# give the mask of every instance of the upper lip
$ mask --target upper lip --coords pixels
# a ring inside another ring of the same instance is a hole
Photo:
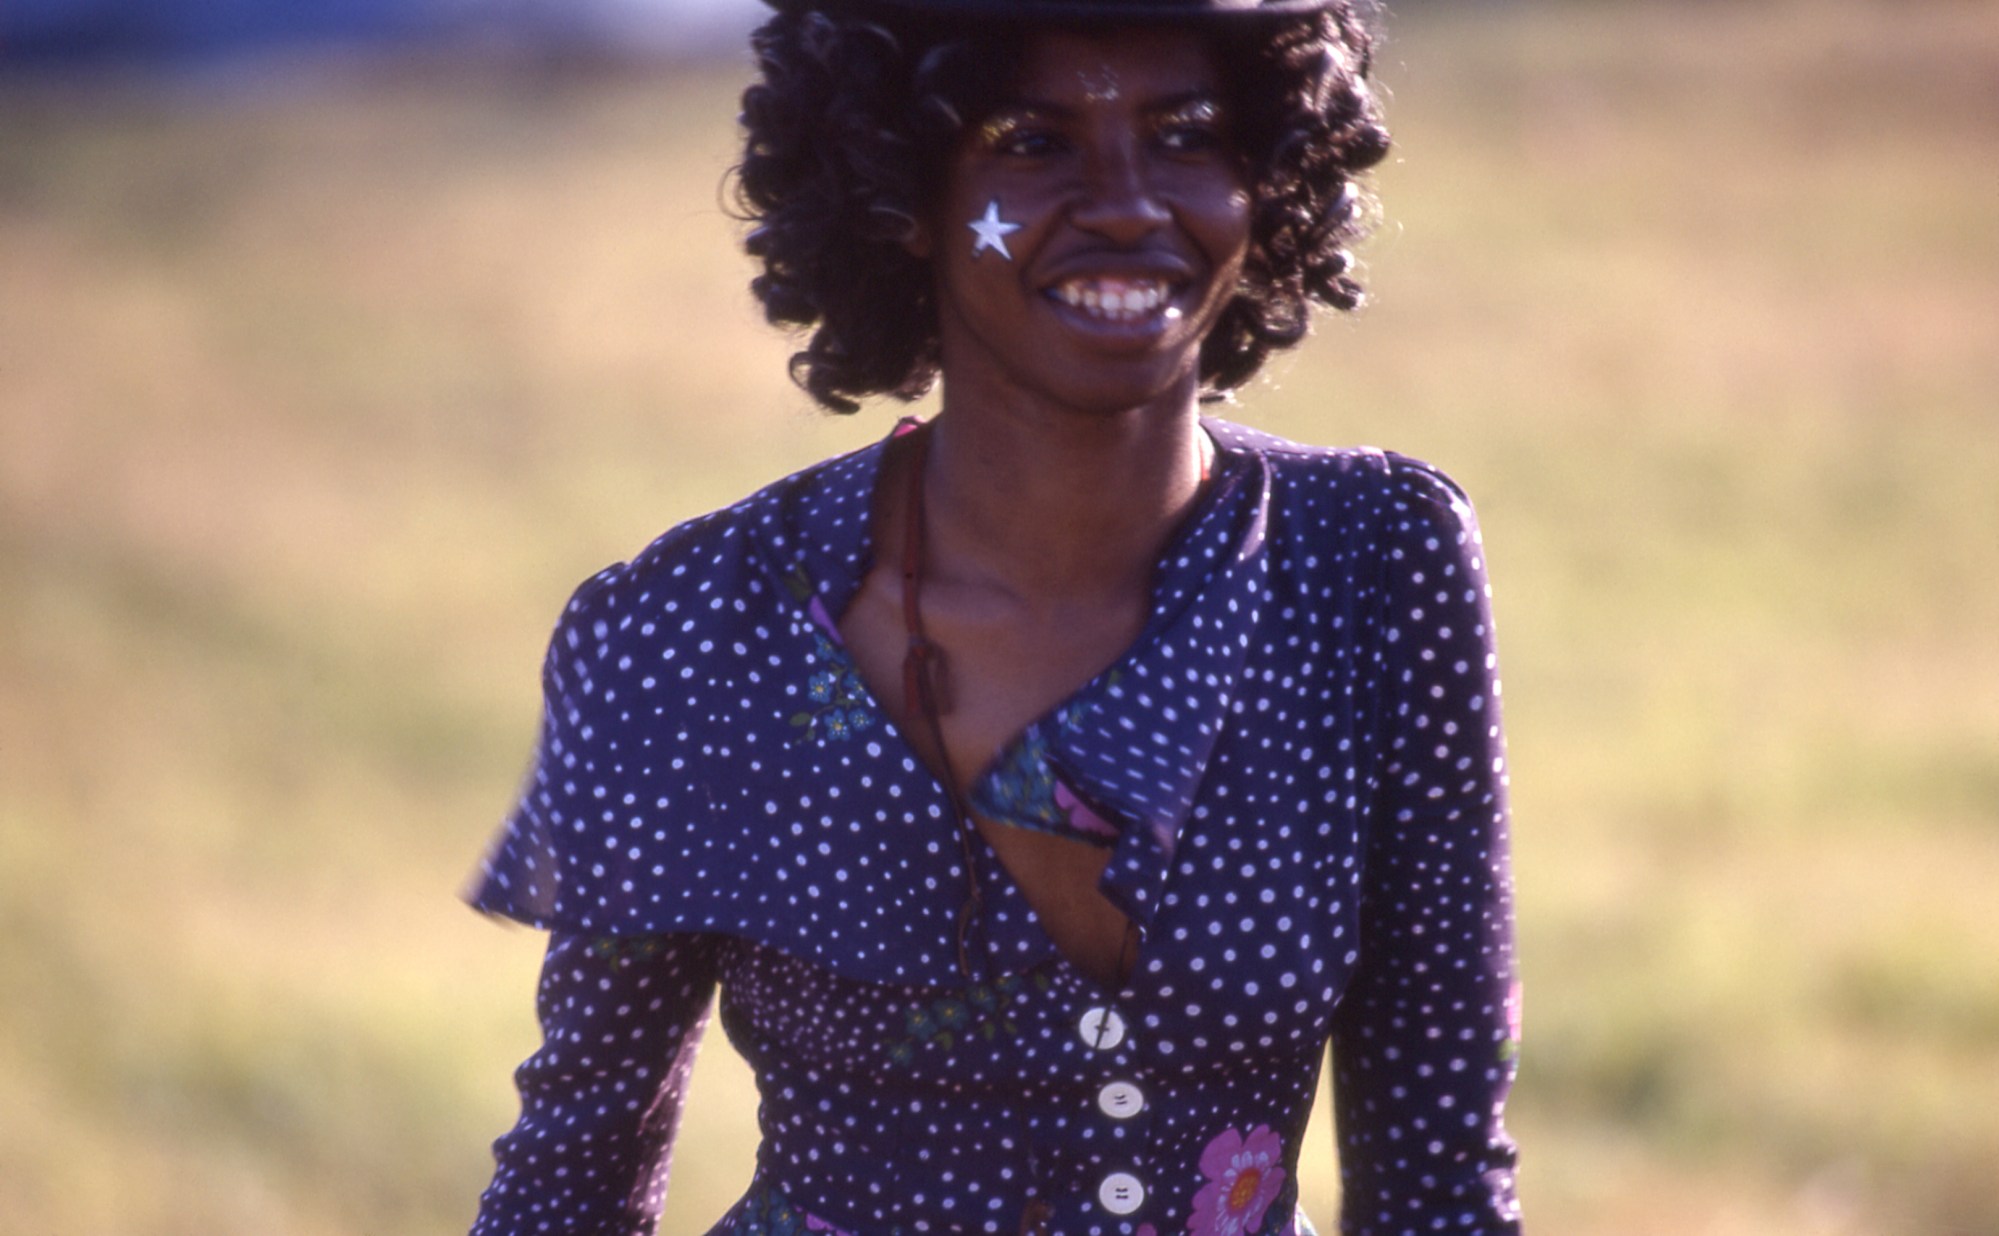
[[[1040,283],[1043,290],[1049,290],[1075,279],[1117,279],[1131,281],[1158,281],[1177,287],[1192,281],[1196,273],[1193,265],[1178,255],[1164,252],[1119,252],[1102,250],[1065,256],[1050,263]]]

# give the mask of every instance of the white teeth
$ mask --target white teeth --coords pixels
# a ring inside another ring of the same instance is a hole
[[[1073,279],[1058,285],[1053,294],[1066,305],[1083,310],[1090,316],[1109,321],[1132,322],[1159,309],[1170,300],[1171,290],[1164,282],[1153,280],[1138,282],[1116,279]]]

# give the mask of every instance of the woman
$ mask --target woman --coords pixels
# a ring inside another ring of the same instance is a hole
[[[1297,1149],[1328,1040],[1335,1059],[1346,1231],[1516,1231],[1511,1146],[1498,1119],[1515,1051],[1500,725],[1478,536],[1463,496],[1435,470],[1392,454],[1301,447],[1197,416],[1201,397],[1235,387],[1305,332],[1309,303],[1357,304],[1345,249],[1363,214],[1357,177],[1387,149],[1364,81],[1369,41],[1348,0],[1079,0],[1050,4],[914,0],[891,4],[786,3],[756,37],[762,80],[745,94],[741,188],[768,315],[812,332],[795,376],[829,407],[943,383],[940,415],[683,526],[582,586],[559,623],[544,670],[547,704],[536,770],[487,865],[476,904],[553,931],[539,996],[546,1043],[518,1072],[523,1108],[483,1202],[477,1233],[649,1231],[661,1199],[682,1090],[711,991],[761,1090],[759,1168],[719,1231],[1291,1234],[1308,1228],[1296,1205]]]

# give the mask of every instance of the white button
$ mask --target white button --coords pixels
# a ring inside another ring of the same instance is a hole
[[[1094,1007],[1083,1013],[1078,1026],[1080,1036],[1085,1043],[1099,1050],[1111,1050],[1118,1046],[1125,1034],[1125,1022],[1116,1011],[1103,1007]]]
[[[1145,1196],[1145,1189],[1137,1178],[1127,1173],[1119,1172],[1107,1176],[1100,1185],[1099,1200],[1105,1209],[1116,1215],[1132,1214],[1142,1206]]]
[[[1144,1106],[1143,1092],[1133,1083],[1122,1081],[1113,1081],[1103,1087],[1098,1096],[1098,1102],[1102,1112],[1115,1119],[1128,1119],[1137,1114]]]

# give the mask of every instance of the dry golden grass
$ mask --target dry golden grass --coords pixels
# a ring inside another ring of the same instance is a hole
[[[0,1042],[0,1231],[134,1235],[442,1233],[463,1229],[512,1102],[506,1072],[530,1048],[535,936],[494,930],[451,900],[503,804],[531,738],[540,641],[572,582],[673,522],[885,428],[884,416],[823,420],[782,379],[785,344],[757,323],[714,187],[730,156],[731,71],[506,73],[429,65],[278,89],[21,83],[0,91]],[[1999,222],[1999,14],[1988,3],[1491,6],[1410,13],[1383,57],[1401,151],[1383,177],[1390,225],[1370,252],[1376,307],[1325,329],[1245,400],[1244,418],[1308,440],[1378,442],[1437,460],[1480,497],[1498,583],[1515,761],[1529,1047],[1515,1105],[1533,1227],[1548,1233],[1917,1234],[1999,1231],[1999,644]],[[665,1233],[699,1233],[747,1178],[754,1102],[718,1034],[701,1064]],[[1309,1195],[1323,1224],[1332,1212],[1331,1145],[1319,1128]]]

